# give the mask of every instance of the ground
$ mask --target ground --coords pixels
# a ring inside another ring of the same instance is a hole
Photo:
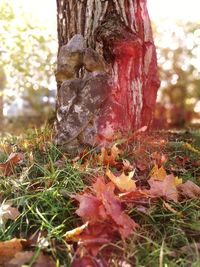
[[[10,266],[14,267],[29,263],[29,266],[122,266],[153,267],[200,266],[200,195],[198,189],[194,184],[200,185],[200,130],[168,131],[147,133],[142,130],[126,138],[116,140],[109,149],[92,149],[84,151],[81,155],[71,157],[53,145],[51,129],[45,128],[35,131],[31,131],[17,137],[6,135],[2,136],[0,143],[0,204],[0,266]],[[191,189],[187,181],[193,181]],[[174,180],[172,185],[167,182]]]

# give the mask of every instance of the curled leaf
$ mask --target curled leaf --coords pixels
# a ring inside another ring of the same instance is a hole
[[[98,162],[101,164],[105,165],[109,165],[114,166],[116,164],[116,160],[118,159],[120,152],[119,147],[118,149],[117,144],[114,144],[111,148],[110,153],[109,153],[107,148],[103,147],[101,150],[101,154],[98,157]]]
[[[188,181],[182,184],[178,185],[178,187],[177,187],[179,191],[182,195],[192,199],[199,199],[200,197],[200,187],[191,181]]]
[[[65,240],[68,241],[78,241],[79,239],[80,234],[82,233],[85,228],[86,230],[87,225],[88,227],[88,222],[86,222],[86,223],[72,230],[66,232],[64,236]]]
[[[24,157],[25,156],[21,153],[11,153],[9,157],[6,161],[5,163],[0,163],[0,170],[4,176],[8,176],[12,174],[13,172],[14,165],[15,167]]]
[[[127,203],[131,203],[138,202],[146,200],[148,201],[149,197],[149,195],[145,192],[137,190],[129,192],[119,194],[119,196],[120,200]]]

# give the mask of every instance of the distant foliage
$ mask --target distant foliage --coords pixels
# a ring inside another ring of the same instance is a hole
[[[7,0],[3,0],[0,4],[0,22],[2,26],[0,30],[0,40],[1,46],[0,50],[1,56],[0,68],[3,68],[6,75],[7,81],[6,87],[4,89],[4,104],[8,104],[11,98],[13,100],[17,98],[23,103],[25,116],[29,111],[31,115],[37,116],[50,114],[49,113],[52,108],[54,99],[54,95],[53,91],[48,89],[55,89],[54,74],[53,68],[56,58],[56,50],[57,52],[56,42],[46,29],[40,27],[32,18],[28,18],[22,11],[15,13],[15,10]]]
[[[160,118],[164,116],[169,123],[174,126],[183,126],[195,119],[198,119],[198,113],[200,110],[200,24],[188,23],[182,23],[169,25],[164,23],[156,28],[155,38],[158,49],[157,49],[161,80],[161,86],[159,98],[159,102],[156,117]]]

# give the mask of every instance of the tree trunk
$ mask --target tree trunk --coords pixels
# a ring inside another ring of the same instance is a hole
[[[58,18],[58,31],[59,49],[71,39],[76,34],[80,34],[84,36],[87,46],[92,48],[98,52],[105,60],[107,67],[106,67],[112,81],[112,85],[108,95],[108,100],[104,105],[98,119],[98,134],[108,139],[112,137],[115,132],[119,131],[123,133],[131,132],[143,126],[150,126],[152,119],[156,100],[157,90],[159,86],[159,81],[157,69],[157,65],[156,52],[152,36],[152,31],[146,5],[146,0],[57,0]],[[59,93],[57,105],[59,109]]]
[[[2,68],[0,68],[0,121],[2,125],[3,121],[3,92],[5,84],[5,80],[6,80],[4,72]]]

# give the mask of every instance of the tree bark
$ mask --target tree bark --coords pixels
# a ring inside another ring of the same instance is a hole
[[[3,123],[3,92],[5,84],[5,82],[6,78],[4,72],[2,68],[0,68],[0,122]]]
[[[76,34],[80,34],[84,36],[87,46],[92,48],[98,52],[104,59],[107,65],[107,70],[111,78],[112,84],[110,92],[109,90],[108,100],[103,107],[98,119],[98,132],[99,136],[107,139],[111,138],[118,131],[125,133],[131,132],[145,125],[149,127],[152,121],[158,87],[160,83],[158,75],[157,66],[156,52],[153,40],[151,26],[146,5],[146,0],[57,0],[57,10],[59,50],[64,45]]]

